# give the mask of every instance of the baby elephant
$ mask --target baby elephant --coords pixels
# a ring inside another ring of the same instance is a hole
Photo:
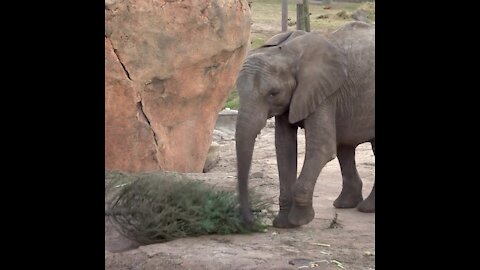
[[[247,225],[253,221],[248,194],[248,179],[255,139],[265,125],[268,118],[275,116],[275,143],[280,182],[279,213],[272,224],[276,227],[289,228],[308,224],[314,217],[312,200],[315,183],[323,167],[337,156],[340,163],[343,181],[343,189],[333,205],[338,208],[355,208],[363,212],[375,212],[375,184],[368,198],[364,200],[362,194],[362,182],[357,171],[355,161],[355,149],[359,144],[370,142],[375,153],[375,26],[360,22],[352,22],[331,33],[324,35],[316,32],[292,31],[279,34],[271,38],[262,47],[250,51],[237,78],[237,87],[240,99],[240,105],[236,127],[236,141],[238,184],[241,214]],[[297,129],[300,127],[305,129],[306,148],[304,165],[297,180]]]

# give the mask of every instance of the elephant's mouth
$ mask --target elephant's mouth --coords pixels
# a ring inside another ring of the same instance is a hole
[[[284,108],[278,108],[280,109],[270,111],[267,115],[267,119],[269,119],[275,116],[279,116],[284,114],[287,113],[288,113],[288,108],[282,109]]]

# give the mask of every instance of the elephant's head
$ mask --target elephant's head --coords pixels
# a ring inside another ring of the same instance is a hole
[[[289,122],[293,124],[303,120],[317,108],[326,98],[334,93],[345,81],[347,72],[345,55],[321,34],[301,31],[293,31],[276,35],[269,40],[261,47],[250,52],[246,59],[237,79],[237,88],[240,100],[240,105],[236,128],[236,140],[238,184],[241,214],[246,223],[251,223],[253,219],[250,208],[248,193],[248,177],[251,164],[253,149],[256,137],[265,125],[268,118],[279,115],[288,114]]]

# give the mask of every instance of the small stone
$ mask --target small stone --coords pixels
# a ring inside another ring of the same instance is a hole
[[[366,256],[375,256],[375,253],[373,252],[367,251],[363,254]]]
[[[218,163],[220,159],[219,150],[220,145],[218,143],[214,142],[213,141],[209,149],[205,163],[203,171],[204,173],[209,171]]]
[[[262,172],[256,172],[252,174],[251,177],[252,178],[263,178],[263,176],[264,176]]]

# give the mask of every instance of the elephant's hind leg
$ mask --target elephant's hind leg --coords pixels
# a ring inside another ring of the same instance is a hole
[[[359,203],[363,201],[362,192],[362,182],[357,170],[355,160],[355,150],[356,146],[344,145],[339,145],[337,148],[337,156],[340,164],[343,182],[342,190],[338,198],[333,203],[334,207],[339,208],[352,208],[356,207]]]
[[[357,206],[357,208],[360,212],[364,212],[369,213],[375,212],[375,181],[371,192],[369,196]],[[375,141],[374,139],[371,143],[373,152],[374,152],[375,155]]]
[[[364,200],[357,206],[358,211],[367,213],[371,213],[375,212],[375,182],[374,184],[372,190],[369,196]]]

